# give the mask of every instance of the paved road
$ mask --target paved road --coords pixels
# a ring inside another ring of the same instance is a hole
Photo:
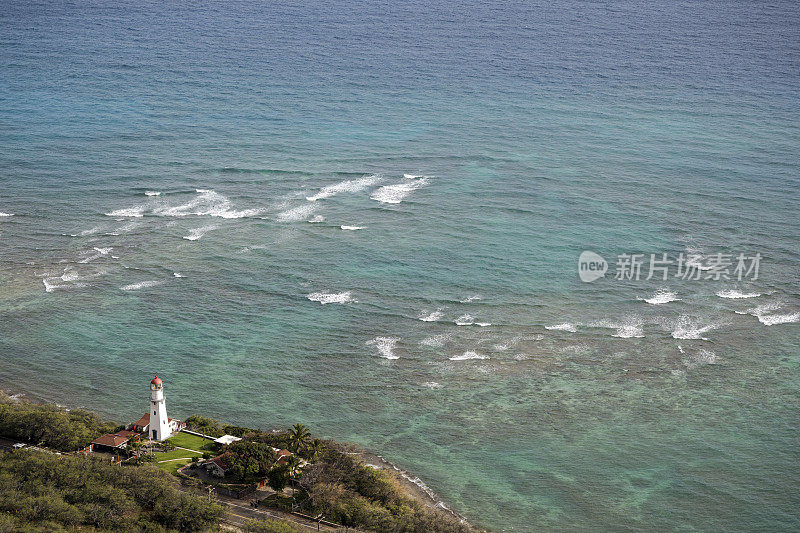
[[[228,513],[226,522],[232,525],[240,527],[244,526],[250,520],[261,520],[269,518],[287,521],[311,531],[318,531],[318,527],[316,522],[304,519],[291,514],[271,509],[269,510],[251,507],[248,500],[240,500],[220,495],[214,495],[216,501],[228,507]],[[334,528],[324,525],[319,525],[319,531],[338,531],[341,529]],[[186,487],[178,487],[185,492],[190,492]],[[197,494],[193,490],[192,493]]]

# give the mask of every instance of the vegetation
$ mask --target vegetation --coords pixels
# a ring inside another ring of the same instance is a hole
[[[70,410],[50,404],[38,404],[23,400],[13,400],[0,391],[0,435],[66,452],[85,448],[95,439],[104,434],[113,432],[123,428],[111,422],[104,421],[94,413],[81,409]]]
[[[368,466],[356,456],[350,453],[341,445],[329,441],[320,455],[319,461],[305,468],[299,479],[299,488],[308,495],[302,504],[305,512],[313,515],[324,514],[326,519],[346,526],[378,531],[389,531],[445,533],[465,533],[473,531],[471,527],[448,513],[430,508],[405,494],[395,476],[385,471]]]
[[[274,465],[277,459],[274,451],[270,445],[258,442],[243,440],[232,443],[232,444],[226,447],[225,458],[231,468],[229,474],[234,479],[240,482],[245,482],[263,479]]]
[[[233,467],[225,477],[237,482],[248,482],[265,478],[272,489],[282,493],[290,484],[293,489],[290,496],[273,496],[265,499],[262,503],[287,511],[294,508],[313,516],[323,514],[326,520],[361,529],[381,532],[390,531],[409,533],[465,533],[474,531],[471,527],[449,513],[429,507],[408,495],[394,474],[368,466],[343,445],[313,438],[308,428],[302,424],[295,424],[289,431],[280,433],[265,432],[248,428],[235,428],[242,440],[224,447],[225,460]],[[221,426],[219,422],[201,417],[191,417],[198,428],[202,426],[212,435],[222,432],[232,434],[231,426]],[[273,448],[290,450],[294,454],[278,464]],[[308,462],[303,467],[300,458]]]
[[[254,520],[247,523],[244,528],[247,533],[306,533],[308,530],[292,524],[276,520],[267,519],[269,520]]]
[[[112,465],[91,456],[59,456],[45,452],[20,451],[0,454],[0,531],[51,531],[89,527],[102,530],[151,531],[202,531],[214,526],[223,514],[223,508],[205,498],[179,491],[174,487],[170,477],[151,465],[138,467]]]
[[[200,451],[217,449],[218,445],[207,439],[184,432],[180,432],[167,439],[175,446]]]
[[[380,532],[427,533],[469,533],[473,529],[450,514],[432,508],[409,496],[394,473],[368,467],[345,445],[314,439],[305,425],[295,424],[289,431],[277,433],[226,425],[205,417],[193,416],[187,420],[194,429],[210,436],[228,433],[243,439],[224,447],[182,432],[169,439],[162,452],[146,453],[140,443],[132,442],[129,449],[135,455],[120,466],[92,456],[67,456],[27,450],[0,454],[0,531],[116,530],[145,531],[198,531],[216,527],[224,509],[206,498],[177,491],[169,474],[188,463],[212,456],[207,450],[222,451],[230,468],[227,479],[245,484],[265,479],[277,493],[262,502],[284,510],[296,510],[350,527]],[[90,412],[14,401],[0,392],[0,434],[62,451],[81,450],[96,437],[120,428]],[[292,533],[299,530],[296,526],[274,521],[252,521],[245,529],[256,533]],[[275,449],[289,449],[294,453],[279,459]],[[282,494],[288,484],[292,486],[291,494]]]

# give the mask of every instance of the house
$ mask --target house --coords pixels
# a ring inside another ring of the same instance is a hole
[[[231,468],[231,466],[228,459],[231,455],[227,452],[205,462],[203,465],[210,474],[220,478],[224,477]]]
[[[150,421],[151,413],[149,412],[143,415],[139,420],[133,423],[130,427],[131,430],[140,433],[145,433],[150,434]],[[186,424],[178,420],[172,418],[168,418],[169,426],[171,430],[171,434],[173,435],[185,428]]]
[[[104,435],[94,440],[90,445],[88,449],[89,451],[98,452],[104,452],[119,453],[123,452],[128,442],[140,436],[137,432],[123,430],[118,432]]]
[[[286,464],[287,460],[288,457],[292,455],[292,453],[285,449],[281,449],[281,450],[276,451],[276,464],[282,465]]]

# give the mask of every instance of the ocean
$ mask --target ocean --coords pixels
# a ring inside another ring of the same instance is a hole
[[[236,424],[268,428],[305,422],[317,435],[359,443],[420,478],[447,505],[477,525],[497,531],[795,531],[800,529],[798,430],[800,423],[800,7],[793,1],[448,2],[402,2],[1,2],[0,29],[0,388],[134,422],[147,407],[148,382],[156,372],[164,379],[169,415],[180,418],[199,413]],[[701,279],[645,277],[651,256],[699,257]],[[760,257],[759,273],[738,279],[732,266],[715,280],[709,262],[718,255]],[[578,256],[592,250],[608,262],[607,275],[589,283],[579,279]],[[644,257],[641,279],[616,279],[621,255]]]

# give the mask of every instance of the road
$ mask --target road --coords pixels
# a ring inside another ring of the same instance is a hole
[[[231,525],[239,527],[243,527],[249,520],[278,519],[292,523],[310,531],[339,531],[340,529],[335,528],[324,525],[319,525],[319,530],[317,523],[311,520],[307,520],[297,516],[272,509],[268,510],[249,506],[249,500],[240,500],[220,495],[215,494],[214,497],[217,502],[228,507],[228,513],[225,521]],[[181,486],[179,489],[185,492],[198,493]]]

